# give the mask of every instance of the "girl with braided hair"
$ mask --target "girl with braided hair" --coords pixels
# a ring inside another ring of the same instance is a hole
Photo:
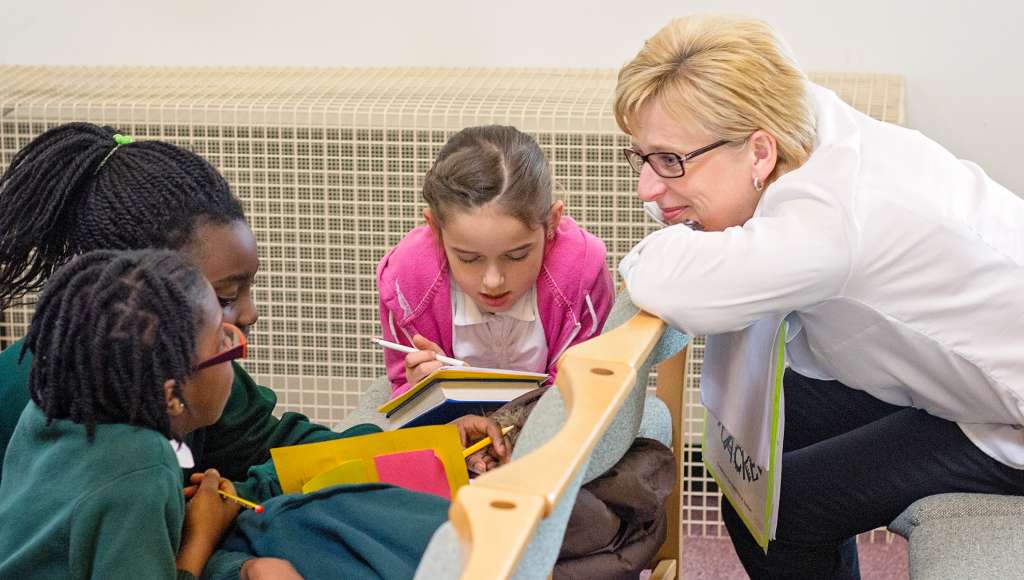
[[[201,157],[173,145],[157,141],[134,142],[111,128],[74,122],[54,128],[37,137],[16,154],[0,180],[0,311],[42,287],[54,272],[77,256],[96,249],[125,250],[156,248],[178,250],[195,265],[212,286],[226,321],[246,332],[258,317],[250,289],[259,266],[254,236],[224,178]],[[284,413],[280,420],[272,414],[277,398],[270,389],[257,385],[239,364],[231,363],[234,378],[224,410],[216,422],[184,434],[183,441],[191,450],[195,466],[185,472],[189,493],[205,480],[203,472],[211,468],[237,483],[238,495],[260,502],[281,493],[269,454],[271,448],[379,432],[375,425],[358,425],[340,433],[312,423],[298,413]],[[413,569],[426,542],[448,511],[441,501],[426,506],[421,493],[402,496],[407,511],[400,511],[392,497],[369,490],[353,499],[346,518],[356,511],[371,515],[353,524],[354,532],[374,536],[378,546],[393,547],[392,551],[378,549],[374,554]],[[24,338],[0,351],[0,461],[30,396],[30,370],[40,349],[23,350]],[[211,557],[205,574],[210,577],[283,577],[295,571],[282,559],[220,549]],[[403,525],[371,530],[358,529],[360,522],[390,522],[404,518]],[[482,438],[488,426],[481,423],[462,426],[467,437]],[[111,352],[77,362],[83,370],[104,362]],[[94,419],[100,425],[108,398],[106,393]],[[414,522],[405,517],[408,512],[430,515]],[[86,413],[75,397],[67,408]],[[372,555],[357,553],[350,560],[359,563]]]
[[[55,270],[75,256],[96,249],[164,248],[181,251],[191,259],[213,286],[227,321],[246,331],[259,319],[250,289],[259,266],[255,239],[240,205],[224,178],[200,156],[160,140],[134,142],[111,128],[73,122],[47,131],[19,150],[0,180],[0,310],[7,307],[40,288]],[[337,434],[294,413],[285,413],[280,420],[272,415],[277,398],[270,389],[257,385],[241,367],[236,365],[232,393],[222,418],[215,425],[195,431],[186,440],[195,456],[198,471],[212,467],[230,479],[243,479],[250,467],[269,460],[269,448],[336,438]],[[27,387],[31,355],[19,360],[21,341],[8,346],[0,355],[0,460],[29,394]]]
[[[181,474],[173,440],[217,421],[227,402],[233,377],[230,361],[245,356],[246,345],[243,333],[226,321],[210,283],[180,253],[163,250],[119,251],[97,250],[75,258],[56,271],[45,287],[21,350],[34,355],[28,384],[32,400],[25,408],[8,448],[5,474],[0,485],[0,577],[90,577],[173,578],[197,578],[238,511],[237,504],[222,501],[216,490],[235,492],[233,485],[211,468],[186,505],[181,488]]]
[[[53,273],[75,256],[97,249],[131,250],[158,247],[180,251],[193,262],[212,285],[226,321],[246,332],[258,317],[251,290],[259,265],[255,237],[225,179],[203,158],[176,146],[158,141],[134,142],[111,128],[85,123],[70,123],[48,130],[19,150],[0,179],[0,311],[42,287]],[[274,492],[269,448],[376,432],[377,427],[360,425],[340,434],[310,422],[302,414],[286,413],[279,419],[272,414],[277,396],[269,389],[256,384],[240,365],[232,363],[234,378],[224,412],[215,424],[198,428],[183,438],[194,458],[195,467],[185,472],[194,484],[206,469],[215,468],[225,477],[236,481],[246,477],[250,467],[262,465],[261,476],[240,484],[240,493],[254,498]],[[34,354],[31,349],[22,355],[24,340],[18,340],[0,353],[0,466],[21,412],[29,401],[29,374]],[[242,566],[250,556],[224,559],[225,565]]]

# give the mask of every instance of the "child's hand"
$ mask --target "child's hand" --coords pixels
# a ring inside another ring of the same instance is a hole
[[[473,454],[466,458],[467,470],[477,476],[495,468],[500,464],[500,460],[496,458],[492,452],[490,446]]]
[[[490,418],[476,415],[466,415],[451,422],[458,427],[462,446],[466,447],[485,437],[490,437],[493,443],[470,456],[466,460],[467,468],[472,472],[478,474],[483,473],[501,464],[507,463],[510,459],[509,447],[508,442],[502,434],[500,425]]]
[[[191,497],[186,506],[183,543],[178,555],[177,562],[178,569],[189,571],[198,577],[225,531],[230,527],[238,513],[240,507],[233,502],[227,501],[217,493],[218,488],[233,494],[236,490],[229,480],[220,477],[216,470],[210,469],[203,474],[194,474],[192,481],[195,485],[185,489],[186,497]]]
[[[287,560],[276,558],[266,557],[249,559],[241,566],[240,576],[241,580],[302,580],[302,576],[297,571]]]
[[[183,489],[184,496],[186,501],[192,499],[198,490],[199,486],[203,479],[204,475],[203,473],[192,473],[190,477],[190,484]]]
[[[436,359],[435,354],[445,354],[441,347],[417,333],[413,338],[413,346],[419,350],[415,352],[407,354],[405,360],[406,380],[409,385],[414,385],[434,371],[445,365]]]
[[[186,486],[183,490],[186,501],[192,499],[195,495],[199,488],[201,483],[204,479],[205,473],[192,473],[190,476],[190,485]],[[220,487],[218,488],[230,493],[234,494],[233,488],[233,484],[229,481],[225,479],[226,485],[231,486],[231,490],[227,487]],[[207,470],[208,472],[212,470]]]

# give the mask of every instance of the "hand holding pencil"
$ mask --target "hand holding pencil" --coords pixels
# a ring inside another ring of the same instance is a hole
[[[463,450],[463,457],[468,458],[475,453],[493,444],[492,438],[488,436],[474,443]],[[502,427],[501,432],[502,436],[507,435],[515,426],[510,425],[508,426]]]
[[[380,338],[374,338],[373,341],[382,347],[408,354],[420,352],[420,350],[427,351],[431,351],[436,354],[433,358],[449,366],[467,366],[465,362],[461,360],[442,355],[443,351],[439,346],[418,334],[414,336],[414,343],[420,342],[420,349],[415,348],[388,341]]]
[[[443,366],[466,366],[463,361],[447,357],[440,346],[421,335],[418,334],[412,337],[413,347],[408,347],[379,339],[374,340],[379,344],[389,349],[407,353],[405,357],[405,367],[406,383],[414,385],[422,379]]]
[[[190,481],[191,485],[183,490],[187,499],[182,546],[177,558],[177,567],[200,575],[207,559],[236,518],[239,510],[239,504],[221,499],[221,491],[234,495],[236,490],[230,481],[221,477],[215,469],[208,469],[203,474],[193,474]]]
[[[225,478],[220,478],[216,493],[226,500],[229,500],[242,507],[252,509],[258,513],[263,513],[264,509],[262,505],[256,503],[235,495],[233,485],[230,481]],[[207,474],[193,473],[190,478],[190,485],[183,489],[186,500],[190,500],[196,495]]]
[[[504,436],[510,431],[511,427],[502,428],[498,423],[487,417],[472,415],[466,415],[452,422],[458,427],[462,444],[465,448],[464,455],[466,459],[467,468],[472,472],[478,474],[483,473],[501,464],[507,463],[510,459],[510,451],[508,443]]]

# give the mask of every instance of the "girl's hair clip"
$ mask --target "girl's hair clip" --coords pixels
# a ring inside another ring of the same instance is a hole
[[[97,174],[115,152],[122,146],[134,143],[134,139],[132,137],[118,133],[113,135],[113,139],[115,143],[115,147],[110,150],[100,162],[93,174]]]

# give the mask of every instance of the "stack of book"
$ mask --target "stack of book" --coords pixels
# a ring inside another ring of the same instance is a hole
[[[418,426],[443,424],[467,414],[486,415],[509,401],[542,385],[548,378],[548,374],[462,366],[445,366],[433,372],[408,390],[380,407],[378,411],[387,415],[389,430]]]

